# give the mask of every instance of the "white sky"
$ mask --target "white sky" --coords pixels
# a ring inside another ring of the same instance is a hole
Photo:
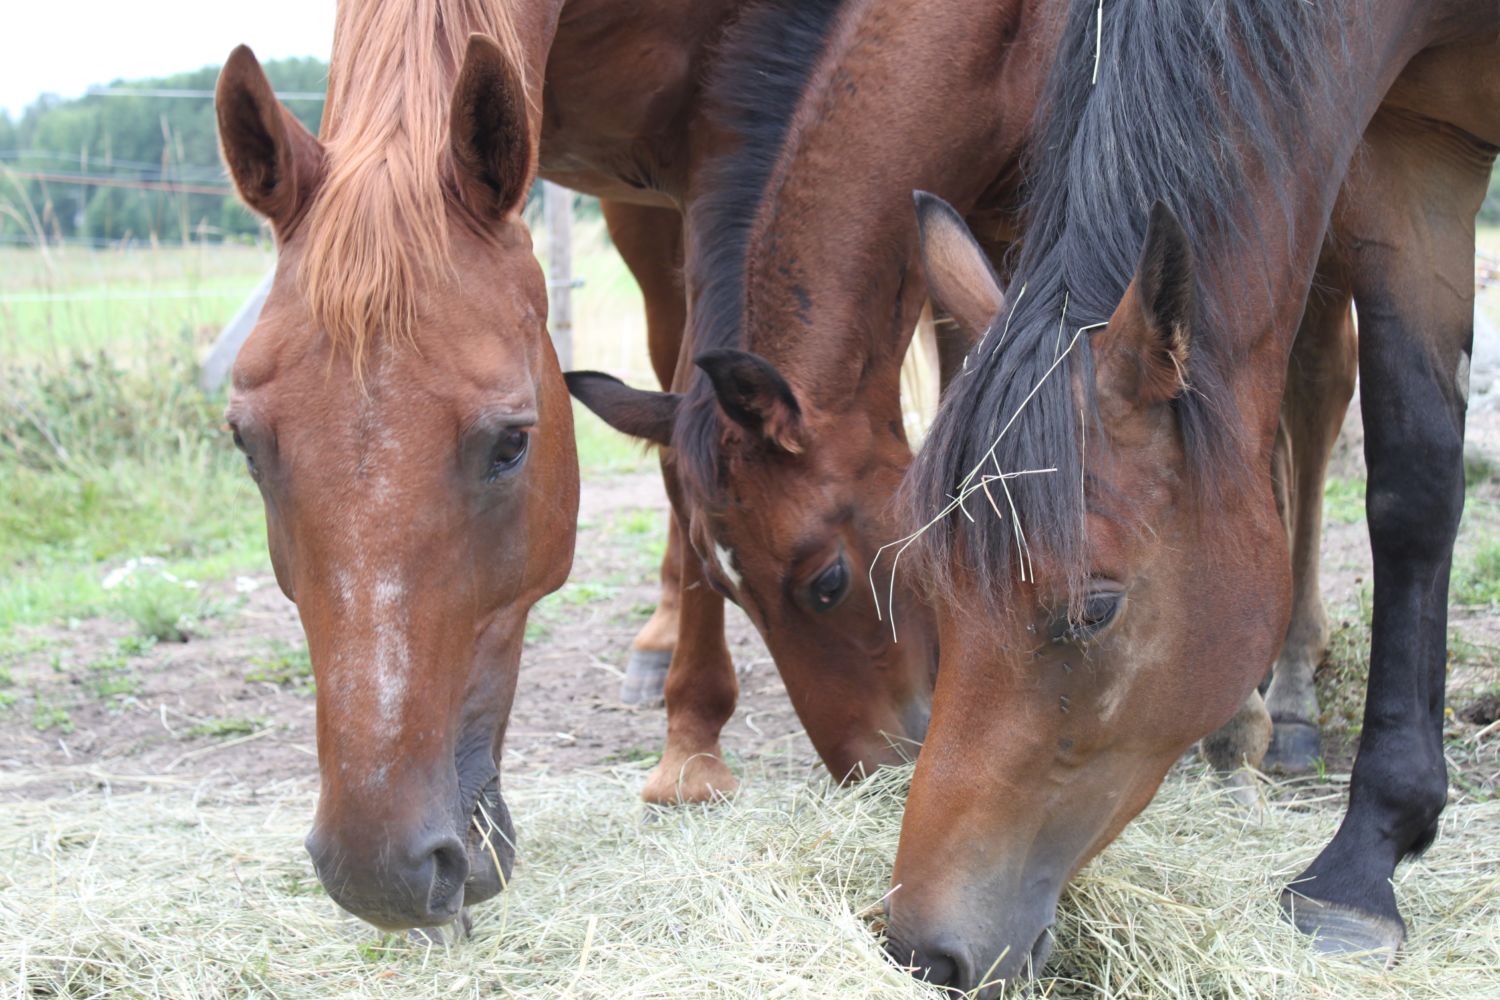
[[[326,59],[331,51],[334,0],[253,0],[247,3],[206,0],[25,0],[4,4],[5,14],[0,27],[0,109],[16,120],[23,109],[45,91],[76,98],[93,85],[124,79],[165,75],[221,62],[236,44],[248,43],[261,59],[313,55]]]

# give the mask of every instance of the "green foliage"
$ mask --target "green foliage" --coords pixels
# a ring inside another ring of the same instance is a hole
[[[259,717],[227,717],[205,721],[194,726],[186,732],[188,737],[224,738],[228,737],[253,734],[266,727],[266,720]]]
[[[1457,604],[1490,605],[1500,604],[1500,539],[1489,536],[1480,539],[1472,551],[1454,569],[1451,582],[1451,600]]]
[[[1329,477],[1325,483],[1324,502],[1324,515],[1327,522],[1339,524],[1356,524],[1364,521],[1366,481],[1362,479],[1347,479],[1339,477]]]
[[[41,694],[36,693],[32,722],[33,728],[40,733],[56,729],[64,735],[74,732],[74,725],[70,715],[64,707],[51,705]]]
[[[246,673],[245,680],[252,682],[263,682],[291,688],[298,694],[307,695],[313,693],[315,686],[309,651],[305,645],[275,640],[270,645],[267,653],[251,659],[251,669]]]
[[[132,671],[128,660],[122,656],[113,656],[99,659],[88,665],[89,685],[98,698],[107,701],[132,697],[140,692],[143,683]]]
[[[1335,623],[1331,633],[1327,653],[1315,673],[1315,687],[1321,712],[1320,727],[1325,734],[1342,733],[1349,737],[1356,736],[1362,727],[1363,705],[1368,676],[1368,657],[1371,634],[1373,602],[1367,586],[1360,593],[1357,606],[1346,610]]]
[[[0,166],[15,172],[0,197],[15,197],[14,213],[0,213],[0,237],[85,237],[110,240],[156,238],[174,240],[206,235],[243,236],[259,233],[259,225],[231,193],[213,194],[86,185],[55,179],[62,175],[83,174],[126,182],[173,182],[223,188],[212,100],[95,94],[68,101],[45,95],[28,108],[17,124],[0,114]],[[271,60],[263,65],[274,87],[283,91],[323,92],[326,84],[326,65],[318,59]],[[167,89],[213,91],[220,67],[211,65],[194,71],[132,82],[116,81],[113,88],[148,90]],[[292,101],[286,106],[315,132],[322,110],[322,101]]]
[[[0,369],[0,626],[115,610],[137,623],[142,636],[178,640],[206,610],[199,593],[161,574],[185,577],[196,572],[224,573],[265,563],[259,500],[227,435],[220,431],[222,400],[208,398],[195,387],[189,350],[182,347],[158,353],[149,372],[127,368],[106,356]],[[145,557],[164,560],[156,572],[136,574],[136,585],[105,589],[99,564]]]
[[[212,609],[196,590],[185,585],[179,580],[160,575],[153,575],[140,578],[121,588],[114,600],[115,609],[135,624],[140,636],[157,642],[186,642],[191,638],[201,621],[212,613]]]
[[[1483,453],[1473,449],[1465,454],[1464,459],[1465,484],[1467,490],[1472,490],[1492,481],[1500,479],[1500,469],[1493,460]]]

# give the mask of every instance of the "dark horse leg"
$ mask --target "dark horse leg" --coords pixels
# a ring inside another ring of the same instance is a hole
[[[686,318],[684,293],[681,282],[682,248],[682,217],[674,210],[600,200],[612,240],[641,289],[645,307],[649,351],[653,370],[662,389],[669,389],[674,373]],[[649,705],[661,703],[667,673],[678,636],[680,608],[681,535],[674,515],[668,513],[668,541],[660,572],[661,594],[654,612],[632,642],[620,696],[624,704]]]
[[[1264,769],[1299,774],[1311,770],[1320,754],[1319,713],[1313,674],[1326,651],[1329,635],[1327,616],[1323,605],[1319,574],[1324,485],[1329,458],[1339,434],[1354,389],[1358,360],[1347,285],[1327,269],[1319,270],[1290,359],[1281,417],[1284,434],[1278,444],[1277,489],[1289,538],[1293,572],[1292,617],[1264,699],[1273,723],[1271,742],[1263,762]]]
[[[1411,112],[1383,108],[1372,121],[1335,213],[1334,229],[1345,252],[1358,310],[1361,399],[1368,470],[1367,512],[1374,564],[1374,600],[1370,668],[1361,744],[1353,769],[1348,810],[1333,840],[1282,895],[1282,903],[1301,932],[1315,934],[1323,951],[1368,953],[1392,962],[1406,934],[1390,879],[1398,862],[1425,850],[1434,840],[1448,789],[1442,743],[1448,575],[1464,496],[1462,445],[1473,305],[1473,221],[1484,194],[1496,150],[1463,131]]]
[[[1286,771],[1308,770],[1319,753],[1317,704],[1312,675],[1326,648],[1329,631],[1320,589],[1319,568],[1324,482],[1328,461],[1353,392],[1357,367],[1356,344],[1349,308],[1349,294],[1329,262],[1315,280],[1289,362],[1273,469],[1277,501],[1286,526],[1293,567],[1293,612],[1267,695],[1252,691],[1233,719],[1201,742],[1204,756],[1219,772],[1232,772],[1243,764]]]

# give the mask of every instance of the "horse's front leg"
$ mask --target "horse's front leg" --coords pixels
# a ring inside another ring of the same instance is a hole
[[[680,551],[681,599],[678,634],[665,684],[667,742],[662,758],[648,776],[642,796],[647,803],[668,804],[707,801],[733,792],[739,783],[723,760],[719,734],[733,712],[738,698],[738,682],[724,635],[724,598],[706,582],[700,561],[688,546],[682,544]]]
[[[1406,934],[1391,879],[1397,863],[1426,849],[1435,838],[1448,791],[1442,737],[1446,656],[1446,604],[1452,552],[1464,500],[1463,435],[1473,308],[1473,220],[1484,195],[1495,151],[1470,142],[1455,156],[1455,133],[1409,114],[1381,111],[1367,131],[1365,155],[1353,171],[1334,221],[1351,253],[1350,270],[1360,322],[1359,356],[1368,481],[1366,505],[1374,565],[1374,598],[1369,678],[1360,747],[1353,769],[1348,810],[1333,840],[1283,894],[1282,902],[1299,929],[1314,936],[1325,951],[1371,953],[1392,962]]]

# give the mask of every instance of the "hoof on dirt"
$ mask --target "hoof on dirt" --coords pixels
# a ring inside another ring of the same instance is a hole
[[[415,945],[452,946],[469,937],[472,928],[472,924],[468,909],[463,907],[456,919],[447,924],[428,928],[415,928],[408,931],[408,938]]]
[[[1286,775],[1306,774],[1314,770],[1317,761],[1321,756],[1320,734],[1316,726],[1300,722],[1278,722],[1274,724],[1271,742],[1263,762],[1263,770]]]
[[[656,805],[674,805],[715,801],[732,795],[738,788],[738,780],[717,753],[698,753],[683,759],[668,753],[653,769],[648,776],[642,797],[646,803]]]
[[[642,707],[660,706],[664,701],[664,687],[672,655],[671,650],[640,650],[632,649],[630,654],[620,692],[620,699],[626,705]]]
[[[1394,965],[1407,932],[1402,921],[1364,913],[1346,906],[1320,901],[1287,889],[1280,896],[1280,905],[1299,932],[1312,936],[1315,948],[1323,954],[1343,956],[1378,963],[1388,970]]]

